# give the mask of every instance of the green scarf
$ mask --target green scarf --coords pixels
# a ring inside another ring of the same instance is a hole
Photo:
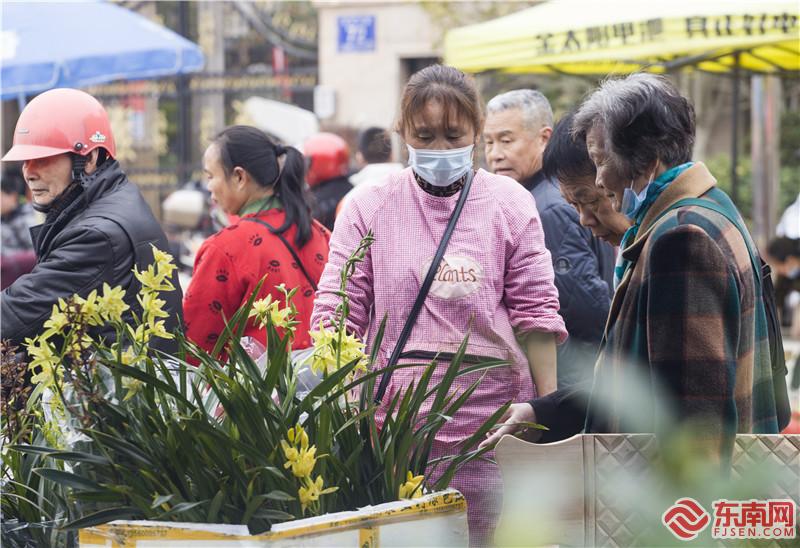
[[[258,213],[272,209],[276,209],[283,208],[280,199],[275,195],[268,196],[269,197],[249,203],[242,207],[238,213],[239,216],[242,217],[249,214]]]
[[[626,271],[631,267],[632,263],[623,257],[623,252],[628,245],[634,241],[643,220],[647,212],[660,195],[677,177],[694,164],[693,162],[688,162],[665,171],[654,180],[648,189],[645,200],[643,204],[635,216],[634,223],[624,234],[620,245],[620,250],[614,272],[614,288],[618,287]]]

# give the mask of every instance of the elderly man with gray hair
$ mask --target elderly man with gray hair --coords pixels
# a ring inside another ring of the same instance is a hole
[[[780,367],[780,344],[775,344],[768,311],[770,282],[763,274],[757,250],[739,212],[703,163],[691,161],[695,130],[694,108],[665,77],[648,74],[635,74],[623,79],[605,81],[580,107],[572,127],[575,137],[586,140],[589,155],[597,169],[596,184],[611,197],[615,208],[631,218],[634,224],[623,237],[616,273],[617,282],[586,419],[586,432],[662,432],[676,424],[696,426],[700,448],[712,457],[729,458],[736,433],[778,433],[789,420],[784,367]],[[532,404],[521,404],[510,411],[507,423],[535,420]]]
[[[527,188],[535,199],[545,238],[545,244],[551,255],[555,276],[555,284],[559,292],[560,314],[564,319],[570,338],[557,349],[558,387],[565,387],[590,379],[595,356],[600,342],[611,299],[614,250],[610,245],[594,237],[589,229],[580,225],[578,212],[562,197],[557,179],[546,177],[542,170],[542,158],[554,125],[551,107],[546,97],[540,92],[528,88],[506,92],[494,97],[488,103],[484,134],[486,161],[494,173],[511,177]]]

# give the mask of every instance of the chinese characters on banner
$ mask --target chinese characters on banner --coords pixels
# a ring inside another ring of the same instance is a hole
[[[667,20],[656,18],[638,22],[624,22],[556,33],[544,33],[536,35],[534,46],[538,55],[552,55],[600,49],[611,49],[632,44],[645,44],[667,39],[702,39],[711,37],[744,36],[789,35],[796,34],[798,30],[798,15],[785,13],[780,15],[754,14],[707,16],[693,16],[680,19]]]

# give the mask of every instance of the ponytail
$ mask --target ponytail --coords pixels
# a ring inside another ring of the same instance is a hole
[[[277,155],[285,154],[285,159],[283,167],[275,184],[275,192],[282,202],[285,213],[285,222],[275,230],[279,233],[284,233],[291,225],[296,225],[296,231],[295,242],[298,248],[302,248],[311,238],[311,213],[305,189],[305,163],[303,155],[294,147],[283,147],[278,145]]]

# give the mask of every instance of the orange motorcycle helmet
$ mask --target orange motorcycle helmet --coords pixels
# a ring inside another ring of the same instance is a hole
[[[308,163],[306,178],[309,186],[315,186],[327,180],[343,176],[349,172],[349,148],[345,140],[335,134],[322,132],[308,138],[303,145],[303,153]]]
[[[1,161],[24,161],[47,157],[70,152],[84,157],[97,148],[103,148],[113,159],[116,154],[116,147],[107,112],[97,99],[82,91],[74,89],[63,88],[46,91],[29,102],[18,119],[14,133],[12,146]]]

